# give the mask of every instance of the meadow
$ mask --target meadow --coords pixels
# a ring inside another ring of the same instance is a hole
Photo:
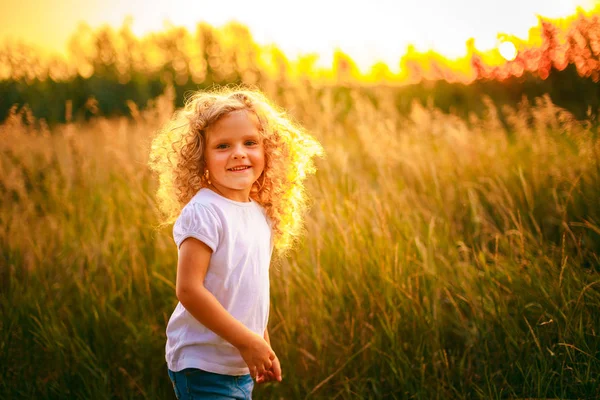
[[[415,103],[408,114],[401,115],[384,91],[373,101],[348,88],[344,100],[333,90],[313,91],[310,86],[265,90],[322,142],[327,156],[317,162],[318,172],[306,181],[312,202],[302,241],[271,268],[272,300],[270,334],[283,368],[283,382],[256,387],[255,399],[408,399],[600,398],[600,144],[595,124],[577,120],[545,98],[505,111],[506,121],[500,121],[492,106],[481,116],[466,119]],[[87,122],[72,121],[49,127],[26,111],[13,110],[0,131],[0,398],[141,399],[174,399],[164,360],[165,326],[175,304],[176,248],[171,237],[171,226],[160,227],[155,194],[157,183],[146,163],[153,133],[173,110],[173,92],[168,90],[144,112],[131,105],[132,118],[94,118]]]

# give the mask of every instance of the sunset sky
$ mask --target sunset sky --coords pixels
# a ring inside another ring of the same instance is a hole
[[[431,48],[449,57],[456,57],[465,53],[465,41],[473,36],[479,49],[488,49],[498,45],[497,36],[499,32],[526,37],[529,28],[537,24],[536,15],[558,17],[572,14],[578,5],[589,10],[597,0],[386,0],[360,0],[248,1],[211,1],[101,0],[76,1],[72,0],[4,0],[0,6],[0,39],[20,40],[43,47],[48,50],[65,53],[67,40],[81,21],[94,28],[106,24],[120,27],[128,16],[133,18],[132,30],[139,35],[163,29],[166,23],[187,27],[193,32],[198,21],[205,21],[215,26],[219,26],[231,20],[242,22],[249,27],[256,41],[262,44],[275,43],[292,58],[299,53],[318,52],[321,56],[321,63],[328,63],[334,49],[339,48],[353,57],[363,70],[379,59],[385,61],[392,67],[396,67],[408,44],[413,43],[420,51]]]

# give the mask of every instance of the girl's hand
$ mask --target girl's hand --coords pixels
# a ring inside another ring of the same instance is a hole
[[[266,373],[262,375],[258,375],[256,379],[256,383],[259,384],[268,382],[272,381],[276,381],[281,382],[282,378],[281,368],[279,360],[276,356],[272,361],[272,365],[270,369],[266,371]]]
[[[252,335],[251,340],[238,348],[242,357],[249,368],[251,377],[255,379],[262,375],[264,376],[273,366],[273,361],[277,359],[275,354],[266,340],[258,335]]]

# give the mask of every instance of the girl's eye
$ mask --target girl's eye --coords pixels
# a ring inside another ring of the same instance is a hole
[[[251,146],[259,144],[258,143],[258,142],[251,140],[248,141],[247,140],[245,144],[248,146]]]
[[[228,145],[226,144],[220,144],[215,147],[218,149],[223,149],[227,148]]]

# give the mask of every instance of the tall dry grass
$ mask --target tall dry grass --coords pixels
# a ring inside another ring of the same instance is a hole
[[[274,347],[283,364],[284,382],[256,388],[256,398],[484,398],[529,397],[590,398],[600,395],[600,290],[600,146],[594,126],[575,121],[545,98],[510,113],[508,122],[512,133],[508,135],[491,106],[487,117],[465,121],[416,104],[408,117],[397,114],[392,98],[382,92],[375,104],[351,91],[329,90],[317,96],[306,86],[283,91],[266,89],[323,143],[327,155],[308,184],[313,200],[304,241],[289,257],[273,264],[270,331]],[[0,267],[1,285],[0,398],[173,398],[163,355],[165,325],[176,302],[174,291],[176,251],[168,229],[157,230],[156,183],[146,164],[151,134],[172,112],[169,92],[146,112],[133,111],[133,120],[99,118],[87,124],[73,123],[50,128],[23,113],[14,113],[0,128]]]

